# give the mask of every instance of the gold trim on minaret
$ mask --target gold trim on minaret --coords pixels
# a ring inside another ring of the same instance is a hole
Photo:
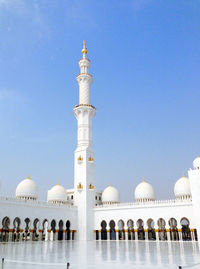
[[[82,54],[87,54],[87,50],[85,45],[85,41],[84,39],[83,44]]]

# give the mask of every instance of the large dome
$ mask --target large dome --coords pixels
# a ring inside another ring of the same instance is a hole
[[[194,162],[193,160],[193,165],[194,169],[200,169],[200,156],[196,157],[198,158],[195,158]]]
[[[111,185],[104,189],[104,190],[102,194],[102,200],[103,204],[109,204],[116,203],[120,203],[120,197],[119,193],[117,189]]]
[[[191,197],[190,183],[188,178],[183,174],[183,176],[175,183],[174,190],[175,197],[178,199],[187,199]]]
[[[58,183],[58,184],[54,186],[48,191],[47,200],[48,202],[57,203],[66,203],[67,201],[67,194],[65,188]]]
[[[141,202],[154,201],[155,199],[155,195],[153,187],[143,179],[143,181],[139,184],[137,186],[135,190],[135,198],[136,202]]]
[[[38,188],[35,182],[28,176],[29,177],[25,179],[19,183],[16,189],[16,198],[24,199],[28,199],[35,200],[38,198]]]

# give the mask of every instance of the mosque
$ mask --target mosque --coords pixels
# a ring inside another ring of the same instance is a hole
[[[79,104],[74,107],[73,111],[78,123],[77,128],[77,147],[74,153],[74,185],[72,189],[66,189],[58,183],[49,190],[47,194],[47,202],[38,201],[38,186],[29,176],[18,184],[15,197],[0,197],[0,242],[14,241],[81,240],[156,240],[197,241],[200,234],[200,157],[196,158],[193,163],[193,169],[188,169],[188,177],[183,174],[181,178],[176,181],[174,188],[175,200],[156,200],[153,187],[144,179],[139,183],[135,190],[135,202],[125,203],[120,203],[120,198],[119,191],[113,186],[108,186],[103,192],[96,190],[95,181],[95,156],[92,145],[92,120],[96,113],[96,109],[90,102],[90,85],[92,82],[92,75],[89,73],[90,61],[87,57],[87,50],[84,43],[82,51],[82,57],[79,61],[80,73],[76,78],[79,88]]]

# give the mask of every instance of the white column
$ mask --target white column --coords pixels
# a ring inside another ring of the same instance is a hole
[[[138,229],[135,229],[135,240],[138,240]]]
[[[145,240],[148,240],[148,227],[146,226],[144,226],[145,238]]]
[[[192,229],[191,234],[192,241],[196,241],[195,240],[194,230],[192,228],[191,231]]]
[[[124,226],[124,232],[125,230],[124,236],[124,240],[128,240],[128,227],[126,226]]]
[[[107,229],[107,240],[110,240],[110,231],[111,230]]]
[[[117,227],[116,232],[116,241],[119,241],[119,229]]]
[[[170,236],[170,227],[166,225],[165,229],[166,227],[167,236],[167,240],[170,241],[171,241]]]
[[[155,229],[156,241],[159,241],[159,237],[158,230],[159,229],[158,226],[155,226]]]
[[[178,229],[179,241],[183,241],[182,234],[182,227],[179,227]]]

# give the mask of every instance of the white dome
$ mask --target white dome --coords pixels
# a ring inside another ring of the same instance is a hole
[[[38,188],[36,184],[33,180],[28,177],[19,183],[16,189],[16,197],[22,199],[29,199],[36,200],[38,196]]]
[[[190,183],[188,178],[184,176],[184,173],[183,176],[175,183],[174,190],[175,197],[178,199],[186,199],[191,197]]]
[[[67,194],[65,188],[58,183],[58,184],[54,186],[49,190],[48,191],[47,201],[49,202],[56,203],[66,203],[67,201]]]
[[[119,193],[117,189],[111,185],[106,188],[104,190],[102,194],[102,200],[103,204],[118,203],[120,203],[120,197]]]
[[[194,169],[200,169],[200,156],[199,156],[193,161],[193,165]]]
[[[135,198],[136,202],[140,202],[153,201],[155,200],[155,195],[153,187],[143,179],[143,181],[139,184],[137,186],[135,190]]]

